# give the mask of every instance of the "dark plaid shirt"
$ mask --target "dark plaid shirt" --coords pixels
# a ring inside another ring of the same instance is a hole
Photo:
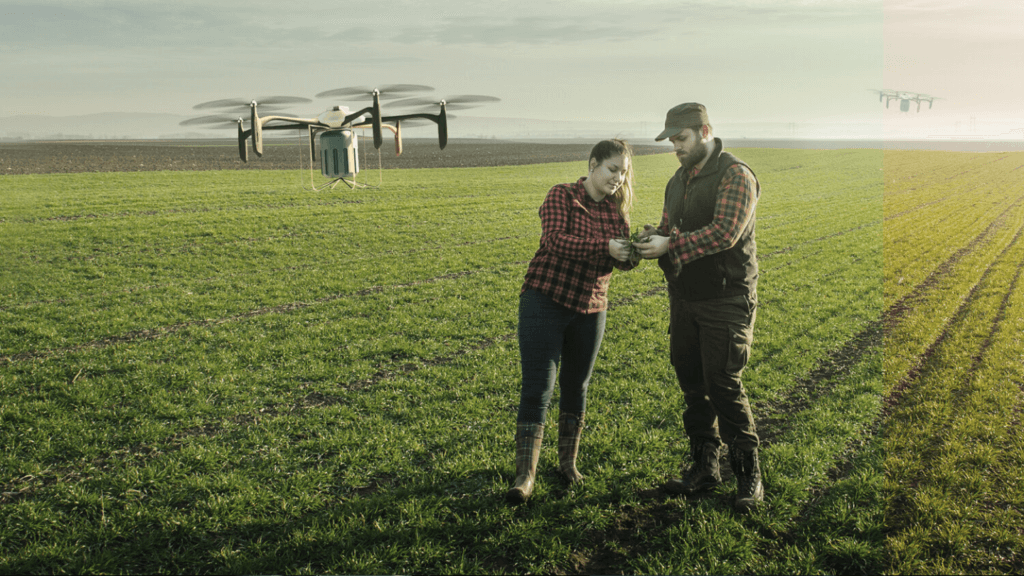
[[[677,271],[683,265],[695,259],[726,250],[734,245],[753,213],[757,202],[757,187],[756,180],[752,172],[744,166],[736,163],[727,170],[718,189],[718,198],[712,222],[699,230],[682,231],[668,225],[669,214],[665,210],[658,230],[670,237],[668,254]],[[699,173],[699,168],[695,167],[686,174],[687,183]]]
[[[580,178],[576,183],[560,184],[552,187],[539,210],[542,227],[540,246],[530,263],[521,292],[532,288],[552,298],[557,303],[580,313],[594,313],[606,310],[608,305],[607,294],[613,268],[628,270],[636,266],[628,261],[622,263],[609,255],[609,240],[629,236],[629,222],[621,216],[615,203],[609,197],[597,203],[588,196],[583,184],[585,178]]]

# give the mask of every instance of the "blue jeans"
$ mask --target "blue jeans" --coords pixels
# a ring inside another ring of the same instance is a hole
[[[559,408],[562,412],[581,413],[585,411],[587,388],[604,333],[607,312],[585,314],[573,311],[556,303],[549,297],[531,289],[522,293],[520,297],[518,334],[522,371],[522,388],[517,423],[544,423],[553,392],[557,374],[560,390]]]

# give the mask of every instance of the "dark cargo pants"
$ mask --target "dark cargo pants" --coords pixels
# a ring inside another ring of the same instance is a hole
[[[727,444],[735,450],[750,450],[758,447],[759,441],[749,403],[741,382],[741,376],[749,357],[757,306],[756,294],[690,302],[670,297],[670,357],[686,402],[683,418],[686,432],[693,446],[709,442],[716,445]]]

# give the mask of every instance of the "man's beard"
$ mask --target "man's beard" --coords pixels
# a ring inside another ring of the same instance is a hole
[[[699,143],[692,149],[689,152],[682,156],[676,155],[681,165],[685,170],[689,170],[699,163],[707,153],[706,147],[703,143]]]

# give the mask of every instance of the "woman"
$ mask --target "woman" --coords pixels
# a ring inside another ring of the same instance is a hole
[[[574,183],[560,184],[551,188],[539,211],[542,227],[541,245],[529,265],[520,296],[518,332],[523,379],[516,431],[516,479],[506,498],[513,503],[525,502],[532,493],[547,411],[554,389],[557,373],[560,388],[558,453],[560,472],[570,484],[583,480],[575,465],[584,418],[587,387],[604,332],[607,306],[607,292],[613,267],[628,271],[636,265],[630,258],[629,229],[629,211],[633,202],[632,150],[625,141],[614,139],[600,142],[592,149],[589,160],[589,174]]]

